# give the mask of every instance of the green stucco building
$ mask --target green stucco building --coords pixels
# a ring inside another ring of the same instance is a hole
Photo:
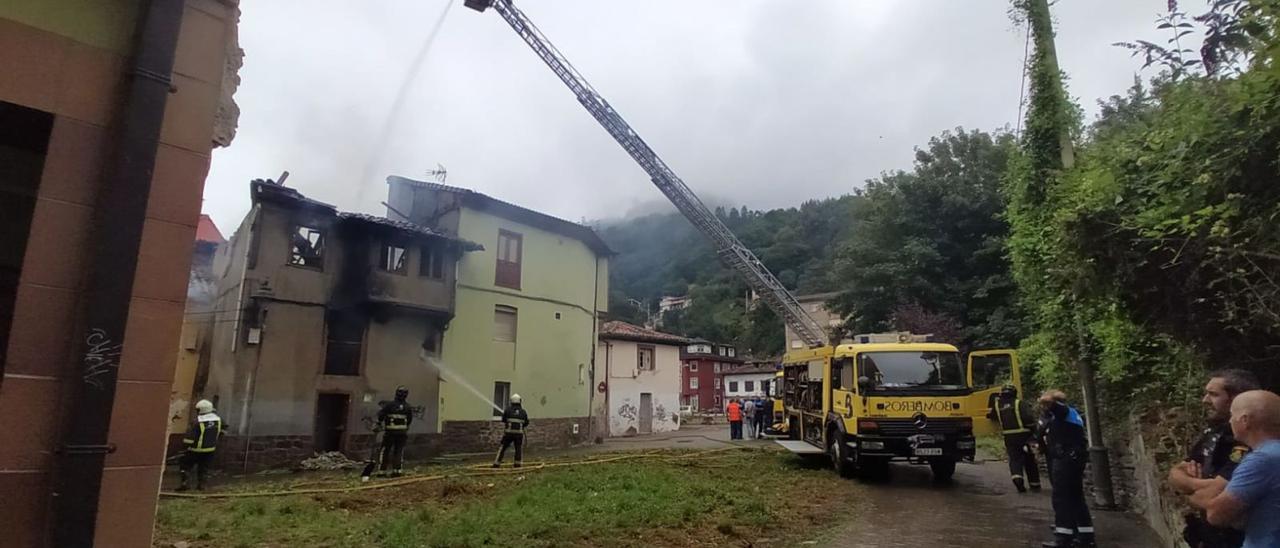
[[[585,441],[603,433],[602,398],[594,372],[598,317],[607,310],[609,249],[591,228],[520,207],[471,190],[390,176],[387,218],[409,221],[484,246],[483,250],[466,253],[457,263],[454,315],[445,331],[437,364],[440,380],[437,430],[446,446],[464,448],[474,439],[486,444],[497,432],[491,399],[502,407],[511,393],[521,394],[532,421],[529,443],[535,446],[558,446]]]

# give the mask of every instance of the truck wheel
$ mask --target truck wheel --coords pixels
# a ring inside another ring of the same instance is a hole
[[[929,463],[932,471],[933,477],[935,483],[946,483],[950,482],[954,474],[956,467],[956,462],[953,458],[945,458],[930,459]]]
[[[855,468],[847,459],[848,447],[843,443],[842,436],[838,430],[833,430],[828,433],[828,452],[832,460],[834,468],[839,475],[844,478],[852,478],[855,474]]]

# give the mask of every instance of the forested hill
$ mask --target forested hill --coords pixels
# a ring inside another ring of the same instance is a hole
[[[1002,248],[1008,229],[999,217],[1002,207],[998,186],[1013,143],[1007,136],[960,130],[943,133],[918,150],[914,169],[889,173],[840,198],[807,201],[797,207],[759,212],[745,207],[717,208],[716,213],[783,283],[796,294],[841,291],[836,305],[849,317],[849,331],[867,331],[894,328],[933,332],[960,343],[1015,344],[1021,335],[1011,308],[1014,296]],[[619,255],[612,260],[610,313],[618,319],[643,323],[644,311],[629,300],[644,301],[653,314],[662,295],[690,295],[694,302],[688,310],[667,318],[664,330],[736,344],[757,355],[778,355],[783,349],[782,323],[763,307],[748,310],[746,283],[721,265],[709,244],[680,214],[672,212],[597,224],[596,229]]]

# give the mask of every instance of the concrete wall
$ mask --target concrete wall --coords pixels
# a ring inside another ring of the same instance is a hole
[[[640,433],[641,393],[651,393],[652,429],[653,433],[679,430],[679,418],[681,367],[678,347],[616,340],[605,340],[600,343],[598,359],[603,361],[609,372],[607,380],[609,436],[628,436]],[[640,346],[652,347],[655,352],[655,368],[651,370],[638,370],[638,350]]]
[[[73,356],[81,330],[82,291],[96,234],[94,216],[104,163],[110,151],[138,10],[139,1],[47,0],[0,3],[0,100],[53,114],[54,122],[24,256],[0,395],[0,492],[8,495],[0,506],[0,529],[5,547],[45,546],[49,541],[49,497],[55,454],[67,421],[72,382],[80,382]],[[216,110],[229,82],[224,80],[226,53],[238,13],[233,4],[208,0],[188,0],[185,11],[153,175],[129,313],[118,365],[118,382],[108,440],[118,448],[106,458],[96,530],[98,546],[149,546],[162,467],[174,362],[181,326],[190,258],[213,141]]]
[[[524,405],[534,422],[551,417],[587,417],[593,390],[591,366],[595,348],[596,312],[607,310],[607,259],[599,258],[581,241],[530,227],[467,208],[458,216],[457,236],[486,245],[485,251],[467,253],[458,264],[456,314],[444,336],[440,412],[441,421],[489,420],[493,414],[488,400],[492,398],[495,381],[511,382],[512,391],[523,395]],[[520,291],[495,286],[496,246],[499,228],[523,234],[523,258]],[[517,308],[517,335],[515,344],[494,342],[494,309],[499,305]],[[585,436],[587,423],[578,427]]]

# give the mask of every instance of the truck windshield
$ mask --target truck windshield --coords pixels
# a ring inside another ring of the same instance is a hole
[[[935,388],[940,389],[950,389],[965,388],[964,373],[958,354],[953,352],[942,352],[897,351],[893,352],[874,352],[861,355],[860,366],[860,376],[868,377],[873,387],[878,390]]]

